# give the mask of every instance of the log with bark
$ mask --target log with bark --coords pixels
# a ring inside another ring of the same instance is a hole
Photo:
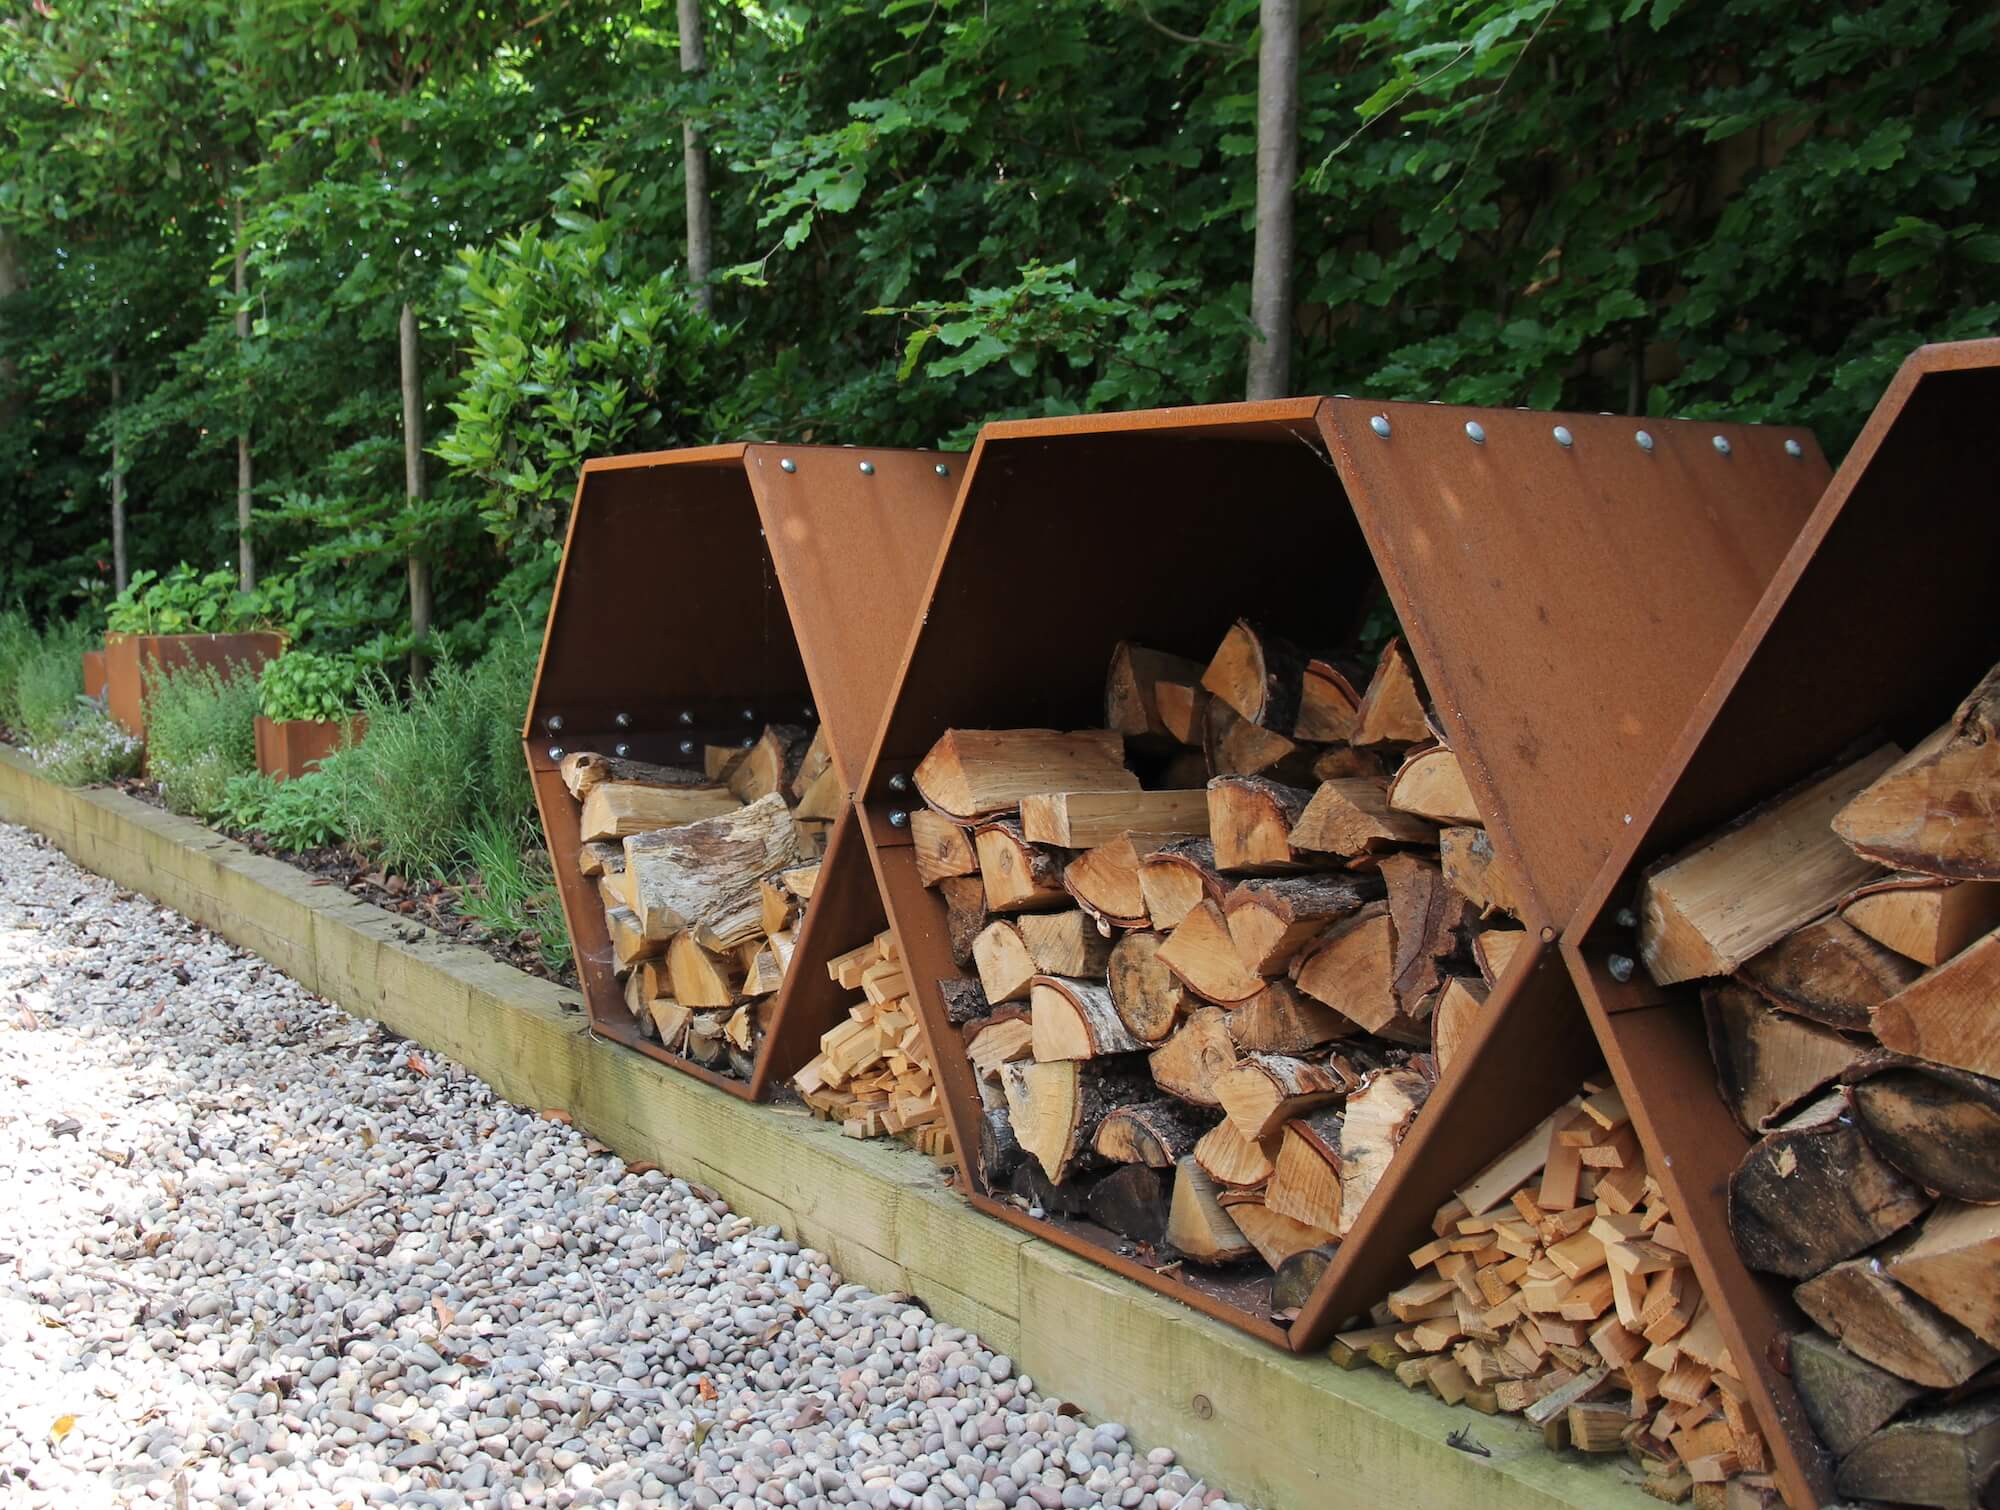
[[[1833,818],[1833,830],[1861,857],[1898,869],[1963,880],[2000,880],[2000,756],[2000,666],[1994,667],[1968,695],[1951,720],[1848,801]]]

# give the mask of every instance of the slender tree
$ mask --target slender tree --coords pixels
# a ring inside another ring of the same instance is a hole
[[[122,401],[122,374],[114,361],[110,374],[111,400],[113,419],[110,493],[111,497],[111,533],[115,590],[121,594],[126,588],[129,578],[126,531],[125,486],[122,446],[118,425]]]
[[[257,580],[255,550],[251,535],[253,488],[254,482],[246,396],[246,415],[237,435],[237,519],[239,538],[239,564],[240,586],[247,592],[255,588]],[[247,349],[250,325],[247,298],[247,253],[241,197],[234,201],[234,290],[236,302],[235,329],[240,351]]]
[[[704,313],[713,314],[713,293],[709,283],[712,260],[712,226],[707,157],[696,122],[691,115],[683,123],[687,234],[687,274],[697,302]],[[695,79],[707,71],[699,0],[678,0],[682,74]]]
[[[1260,0],[1255,230],[1251,291],[1251,317],[1257,333],[1249,347],[1246,394],[1251,400],[1284,396],[1290,389],[1293,310],[1294,185],[1298,176],[1298,96],[1299,30],[1297,0]]]
[[[399,322],[400,372],[403,418],[406,499],[413,509],[425,496],[424,428],[417,316],[411,303],[405,300],[401,307]],[[414,641],[410,656],[411,679],[421,681],[426,676],[429,662],[423,644],[431,629],[433,603],[430,564],[419,546],[413,545],[407,562],[411,631]]]

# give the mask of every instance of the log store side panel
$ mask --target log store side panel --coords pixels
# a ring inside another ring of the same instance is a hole
[[[747,744],[766,723],[820,722],[846,787],[874,737],[908,624],[913,617],[958,479],[959,458],[948,454],[809,446],[732,445],[592,460],[580,478],[523,741],[576,954],[579,978],[595,1030],[738,1095],[758,1100],[813,1055],[820,1032],[840,1019],[843,996],[826,978],[825,960],[878,932],[886,921],[847,808],[835,822],[792,964],[747,1084],[668,1052],[638,1032],[617,988],[603,912],[591,883],[576,872],[580,816],[558,773],[562,751],[593,750],[663,764],[700,766],[706,744]]]
[[[1613,955],[1633,956],[1632,931],[1620,918],[1646,868],[1837,758],[1863,736],[1893,738],[1907,747],[1927,734],[2000,655],[1991,596],[2000,567],[2000,527],[1990,461],[1979,443],[2000,403],[2000,340],[1921,348],[1903,365],[1684,729],[1630,827],[1587,892],[1561,946],[1637,1128],[1686,1233],[1696,1272],[1717,1310],[1730,1351],[1741,1365],[1789,1502],[1810,1505],[1832,1497],[1832,1462],[1810,1428],[1772,1348],[1801,1321],[1782,1282],[1753,1274],[1738,1256],[1726,1217],[1728,1180],[1750,1145],[1720,1098],[1694,986],[1658,988],[1641,967],[1623,984],[1610,971]]]

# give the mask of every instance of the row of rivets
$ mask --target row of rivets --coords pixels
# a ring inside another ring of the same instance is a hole
[[[788,474],[795,473],[797,469],[797,462],[792,458],[787,457],[780,460],[780,468]],[[874,462],[863,461],[858,464],[860,472],[866,476],[873,476],[876,470]],[[949,465],[940,462],[934,465],[934,472],[941,477],[950,475]]]
[[[1377,414],[1369,420],[1371,430],[1380,438],[1387,439],[1392,436],[1392,425],[1387,415]],[[1559,446],[1566,449],[1574,447],[1574,436],[1567,426],[1557,424],[1552,431],[1552,437]],[[1467,437],[1475,444],[1484,444],[1487,437],[1483,427],[1478,421],[1467,421],[1464,427]],[[1634,442],[1644,451],[1651,452],[1654,448],[1654,439],[1648,431],[1641,429],[1634,432]],[[1794,437],[1784,441],[1785,453],[1796,460],[1804,456],[1803,444]],[[1727,436],[1717,434],[1712,437],[1712,445],[1719,454],[1727,457],[1733,451]]]

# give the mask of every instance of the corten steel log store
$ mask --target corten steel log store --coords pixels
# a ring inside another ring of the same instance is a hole
[[[1282,1347],[1308,1350],[1408,1276],[1407,1253],[1430,1237],[1430,1215],[1460,1184],[1567,1098],[1596,1063],[1596,1046],[1555,944],[1825,486],[1830,470],[1804,430],[1348,400],[1341,397],[993,424],[978,439],[861,793],[864,832],[930,1041],[975,1205]],[[907,821],[915,765],[949,727],[1099,727],[1105,665],[1121,638],[1206,662],[1233,618],[1247,612],[1304,645],[1343,639],[1370,605],[1380,577],[1498,852],[1526,882],[1529,938],[1306,1308],[1289,1327],[1270,1315],[1270,1281],[1146,1267],[1116,1235],[1078,1220],[1036,1220],[985,1189],[976,1166],[978,1098],[959,1036],[946,1022],[936,979],[954,976],[943,902],[919,882]]]
[[[1922,347],[1906,361],[1750,618],[1569,926],[1561,945],[1654,1171],[1667,1191],[1695,1267],[1751,1394],[1789,1504],[1818,1504],[1833,1498],[1833,1463],[1806,1421],[1787,1375],[1774,1363],[1774,1343],[1804,1324],[1784,1282],[1751,1273],[1737,1255],[1726,1216],[1727,1182],[1750,1145],[1720,1100],[1695,983],[1661,989],[1639,968],[1622,984],[1612,973],[1613,956],[1635,957],[1633,931],[1619,922],[1645,869],[1835,760],[1862,735],[1894,738],[1909,748],[1932,731],[2000,656],[1993,592],[2000,575],[2000,522],[1990,464],[1979,443],[2000,403],[2000,340]]]
[[[817,1052],[819,1034],[844,1018],[847,995],[826,976],[825,961],[881,931],[885,921],[851,806],[835,821],[817,885],[748,1083],[708,1070],[644,1037],[622,1001],[597,893],[576,868],[580,815],[558,772],[563,752],[587,750],[700,769],[705,744],[749,744],[767,723],[820,723],[845,791],[851,792],[873,742],[962,469],[962,456],[933,452],[740,444],[589,461],[580,480],[524,733],[527,758],[593,1029],[739,1096],[757,1100]]]

